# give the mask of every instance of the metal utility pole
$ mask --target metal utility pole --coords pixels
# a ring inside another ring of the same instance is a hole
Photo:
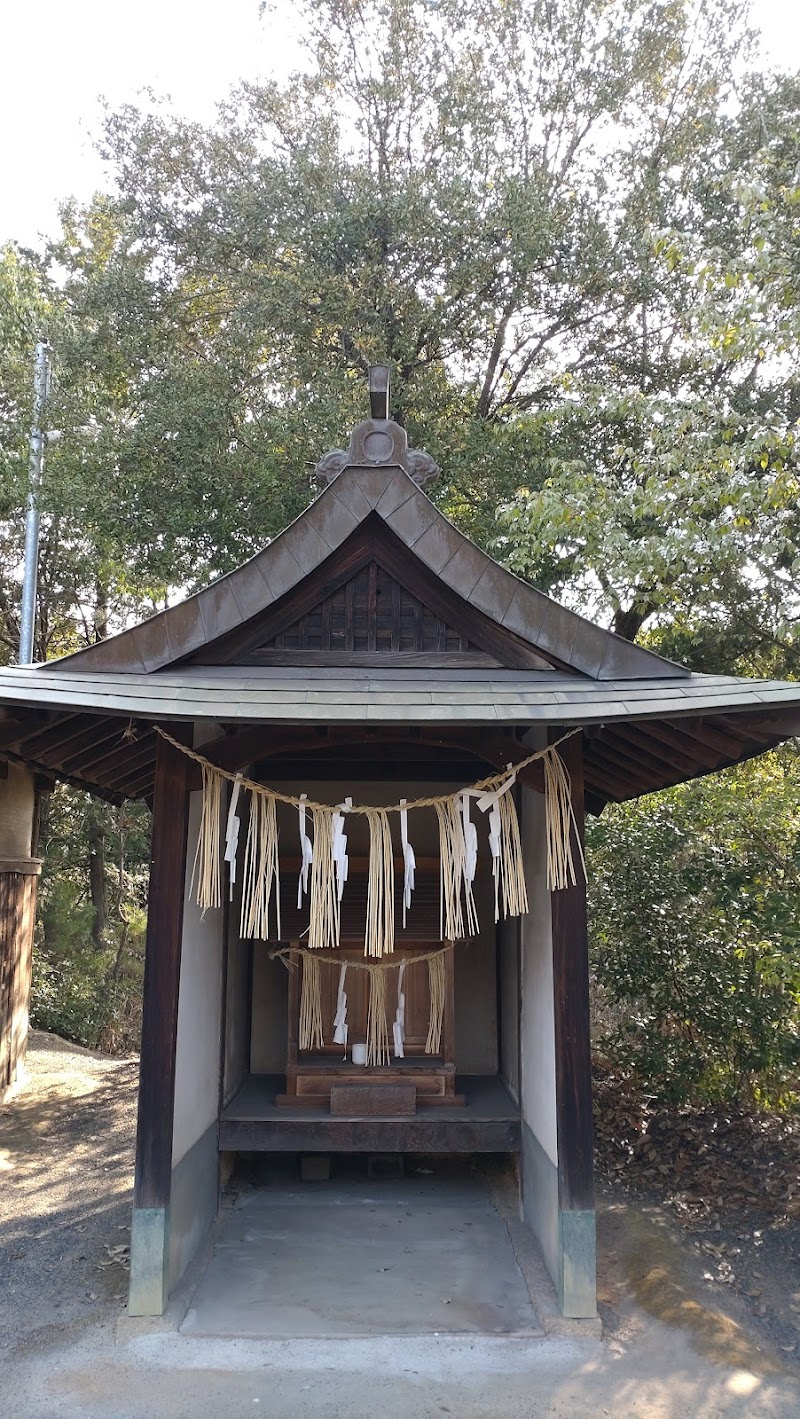
[[[42,427],[44,409],[50,390],[50,346],[45,342],[39,341],[35,350],[33,419],[30,443],[29,481],[26,511],[24,566],[20,630],[19,665],[32,664],[37,590],[39,522],[38,494],[41,485],[44,457],[45,435]]]

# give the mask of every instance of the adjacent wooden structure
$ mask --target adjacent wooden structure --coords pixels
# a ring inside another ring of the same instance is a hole
[[[38,859],[0,859],[0,1103],[13,1091],[19,1080],[25,1057],[27,1037],[37,879],[42,865]]]
[[[178,606],[96,646],[43,667],[0,669],[0,756],[49,780],[61,779],[115,801],[137,796],[152,805],[153,832],[134,1210],[131,1310],[158,1313],[216,1211],[220,1153],[235,1151],[509,1151],[519,1155],[525,1213],[541,1244],[566,1315],[594,1314],[594,1234],[586,908],[584,884],[548,896],[544,885],[541,777],[535,764],[520,774],[520,808],[532,911],[513,936],[496,941],[491,910],[476,942],[456,944],[450,959],[443,1055],[432,1061],[419,1053],[426,1004],[410,990],[407,1059],[371,1072],[336,1059],[328,1040],[319,1058],[301,1054],[297,1045],[297,981],[262,946],[238,941],[235,906],[200,916],[187,887],[199,810],[198,769],[156,734],[157,725],[182,734],[213,762],[269,783],[382,803],[409,784],[462,786],[525,758],[534,747],[578,729],[565,748],[579,833],[584,813],[742,761],[800,730],[800,686],[695,674],[626,642],[556,604],[497,565],[444,518],[419,486],[431,463],[413,452],[373,390],[373,416],[353,432],[350,449],[322,460],[328,486],[296,522],[244,566]],[[24,991],[28,959],[14,953],[22,916],[31,911],[32,879],[0,872],[0,1040]],[[439,938],[436,842],[418,843],[419,882],[407,931],[398,928],[397,950],[411,952]],[[361,949],[366,844],[354,838],[343,915],[344,953]],[[287,821],[281,827],[284,892],[283,943],[302,939],[304,920],[292,903],[297,839]],[[352,1021],[363,1024],[359,987],[352,983]]]

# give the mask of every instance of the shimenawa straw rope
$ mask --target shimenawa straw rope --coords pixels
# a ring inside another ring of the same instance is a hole
[[[517,916],[528,910],[520,831],[512,789],[519,771],[541,758],[544,778],[548,889],[561,889],[577,882],[572,828],[584,879],[585,860],[573,808],[570,778],[557,747],[577,729],[512,766],[455,794],[438,795],[382,807],[348,804],[347,812],[368,817],[370,840],[365,955],[379,957],[394,950],[394,863],[388,814],[431,806],[437,814],[440,848],[441,935],[450,940],[476,935],[479,927],[472,889],[477,841],[469,815],[469,798],[478,796],[480,808],[492,807],[490,831],[495,885],[495,917]],[[272,826],[277,801],[311,812],[314,835],[308,943],[313,950],[336,946],[339,942],[341,881],[337,873],[333,806],[310,802],[305,795],[285,795],[213,764],[156,726],[157,732],[181,752],[200,764],[202,771],[203,809],[192,882],[197,876],[197,900],[202,909],[221,905],[222,895],[219,831],[222,780],[228,779],[251,793],[250,845],[256,815],[255,840],[245,868],[246,896],[251,933],[268,931],[267,913],[273,880],[277,878],[277,833]],[[270,879],[258,892],[253,881],[256,857]],[[255,806],[265,800],[272,802],[269,812]]]
[[[301,796],[286,794],[252,780],[238,773],[213,764],[197,751],[182,743],[159,725],[152,725],[153,730],[188,758],[223,778],[233,782],[238,778],[243,788],[260,793],[267,793],[277,801],[296,808],[301,804]],[[516,774],[540,759],[552,754],[564,743],[582,731],[579,727],[567,732],[552,744],[533,752],[521,760],[509,764],[505,769],[478,781],[469,787],[469,791],[483,793],[497,788],[512,774]],[[444,803],[454,796],[460,797],[461,790],[454,795],[450,793],[425,797],[414,800],[379,806],[379,810],[388,813],[400,813],[404,808],[409,811],[422,808],[434,808],[437,803]],[[354,804],[347,809],[351,814],[366,815],[377,810],[374,805],[362,805]],[[333,811],[331,804],[316,803],[304,798],[306,808],[320,808],[326,811]]]

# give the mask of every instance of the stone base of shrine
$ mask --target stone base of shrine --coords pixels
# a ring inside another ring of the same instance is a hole
[[[444,1153],[518,1153],[521,1146],[520,1113],[499,1076],[458,1076],[455,1089],[465,1102],[441,1105],[409,1117],[344,1118],[331,1115],[330,1108],[292,1107],[274,1102],[286,1089],[283,1075],[250,1075],[220,1116],[219,1147],[221,1152]]]

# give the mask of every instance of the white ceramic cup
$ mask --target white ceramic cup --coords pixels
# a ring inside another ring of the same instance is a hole
[[[366,1043],[360,1042],[354,1042],[352,1046],[352,1063],[358,1065],[365,1065],[367,1052]]]

